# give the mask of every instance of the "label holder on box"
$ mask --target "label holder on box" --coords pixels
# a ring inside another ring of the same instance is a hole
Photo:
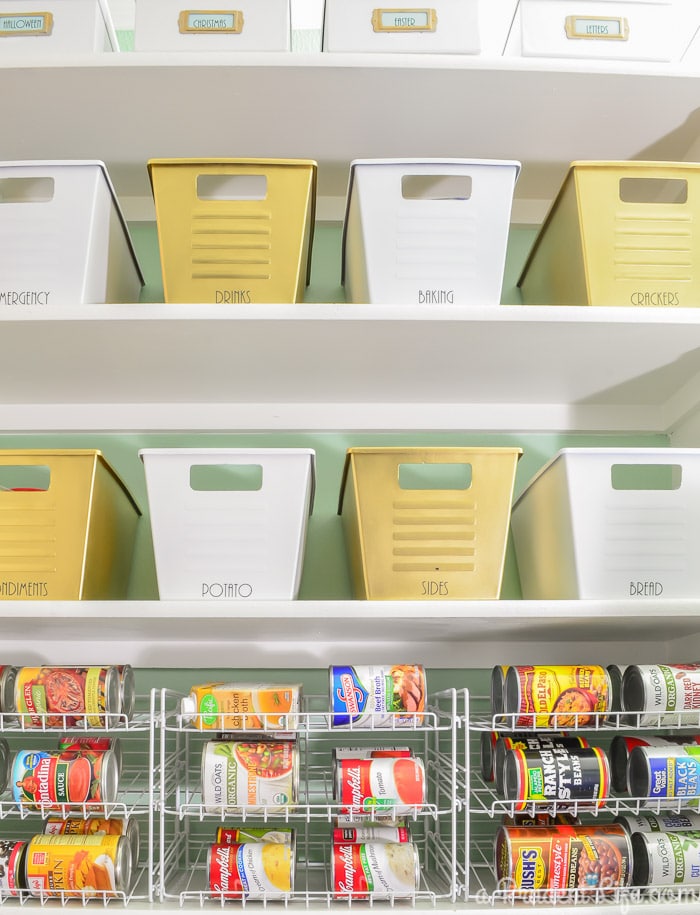
[[[45,11],[38,11],[30,13],[5,13],[0,16],[0,37],[29,36],[40,36],[52,34],[54,20],[51,12]]]
[[[375,8],[372,14],[372,25],[374,32],[435,32],[437,28],[437,14],[435,9],[427,8]]]
[[[180,34],[205,33],[220,33],[239,34],[243,31],[244,21],[243,12],[239,10],[181,10],[178,19],[178,25]]]
[[[623,17],[595,17],[571,15],[566,17],[565,24],[565,31],[568,39],[600,40],[629,41],[629,24],[627,19]]]

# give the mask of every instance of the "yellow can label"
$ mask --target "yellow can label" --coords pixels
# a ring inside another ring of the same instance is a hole
[[[116,871],[117,851],[121,836],[84,835],[80,836],[66,835],[42,835],[33,837],[27,849],[25,872],[27,888],[33,896],[66,896],[75,897],[99,895],[105,893],[113,894],[119,889]]]

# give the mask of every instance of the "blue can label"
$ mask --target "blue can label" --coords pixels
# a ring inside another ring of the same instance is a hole
[[[349,727],[391,728],[399,726],[415,726],[423,723],[426,695],[425,669],[418,665],[388,665],[367,667],[335,666],[330,668],[330,707],[333,727]]]
[[[655,798],[700,797],[700,758],[694,755],[686,755],[649,757],[650,797]]]

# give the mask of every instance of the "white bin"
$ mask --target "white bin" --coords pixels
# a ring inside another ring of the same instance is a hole
[[[162,600],[193,599],[253,600],[296,599],[300,585],[308,519],[312,509],[315,480],[315,453],[308,449],[223,449],[143,449],[139,453],[144,465],[150,511],[159,595]]]
[[[513,195],[520,165],[512,161],[452,159],[385,159],[377,160],[357,160],[351,163],[343,239],[343,280],[347,302],[379,304],[472,305],[496,305],[500,303]]]
[[[143,278],[123,215],[104,164],[94,161],[0,162],[0,306],[8,305],[36,307],[62,305],[139,302]]]
[[[232,7],[224,8],[209,4],[189,7],[180,0],[136,0],[134,39],[135,51],[288,51],[291,47],[290,0],[239,0]]]
[[[57,54],[69,55],[78,52],[119,52],[118,41],[107,0],[0,0],[0,58],[17,55],[23,58],[40,57]]]
[[[428,5],[391,3],[384,7],[371,0],[325,0],[322,50],[329,52],[390,52],[478,54],[481,48],[479,30],[478,0],[434,0]],[[492,4],[495,0],[481,0]]]
[[[512,507],[511,525],[524,599],[616,599],[644,597],[685,598],[697,596],[700,586],[700,450],[665,448],[564,448],[539,471]]]
[[[666,62],[679,60],[693,35],[688,32],[688,13],[684,6],[684,0],[520,0],[506,48],[506,54],[538,57],[627,60]]]

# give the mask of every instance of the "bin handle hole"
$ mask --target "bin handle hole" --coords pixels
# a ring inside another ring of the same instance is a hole
[[[203,174],[197,176],[197,195],[200,200],[216,200],[221,201],[244,200],[264,200],[267,196],[267,175],[241,174],[231,175]]]
[[[248,492],[261,490],[263,481],[263,469],[261,465],[191,465],[190,470],[190,486],[192,490],[206,492]]]
[[[402,176],[402,198],[408,200],[469,200],[472,195],[472,177],[467,175],[438,175],[417,174]]]
[[[464,490],[469,489],[472,483],[472,465],[463,463],[405,463],[398,466],[398,481],[400,489],[409,490]]]
[[[621,202],[627,203],[666,204],[686,204],[688,199],[688,182],[684,179],[673,179],[650,177],[629,177],[620,179],[619,194]]]
[[[37,177],[16,177],[0,178],[0,203],[43,203],[50,202],[54,196],[54,179],[50,177]]]
[[[0,470],[0,491],[47,491],[50,486],[51,475],[49,466],[43,465],[1,465]]]
[[[674,464],[617,464],[611,466],[611,484],[613,489],[623,491],[648,491],[652,490],[665,491],[672,491],[680,489],[682,481],[682,466]]]

